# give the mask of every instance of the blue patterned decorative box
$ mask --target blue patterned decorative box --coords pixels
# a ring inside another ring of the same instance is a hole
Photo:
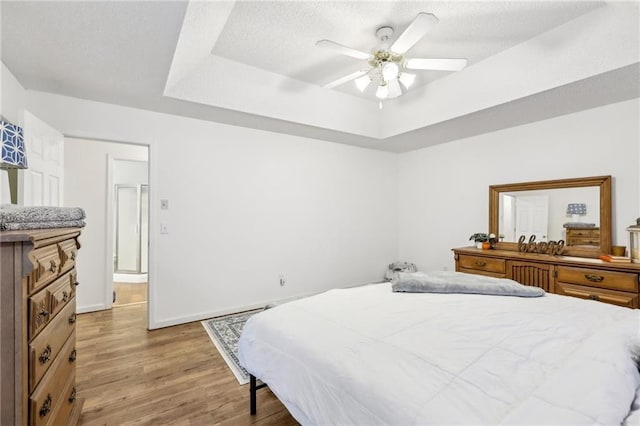
[[[27,161],[23,133],[23,129],[19,126],[0,120],[0,137],[1,149],[0,168],[27,168]]]

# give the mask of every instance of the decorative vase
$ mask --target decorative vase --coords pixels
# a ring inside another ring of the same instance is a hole
[[[481,249],[483,248],[483,242],[479,241],[477,242],[476,243],[476,248]]]
[[[491,248],[491,246],[490,242],[486,241],[484,242],[482,242],[482,249],[487,250]]]

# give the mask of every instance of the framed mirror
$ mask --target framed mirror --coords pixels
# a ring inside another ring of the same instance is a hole
[[[517,245],[518,238],[524,234],[527,242],[533,234],[536,242],[565,240],[563,255],[595,258],[604,253],[611,253],[611,176],[592,177],[495,185],[489,186],[489,232],[495,234],[500,239],[495,248],[506,250],[518,250]]]

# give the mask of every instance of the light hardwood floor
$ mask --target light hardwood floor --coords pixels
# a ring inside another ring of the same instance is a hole
[[[118,306],[127,305],[133,303],[147,302],[147,283],[127,283],[113,282],[113,288],[116,293],[116,300],[112,306]]]
[[[268,389],[258,390],[258,411],[256,416],[249,416],[249,385],[240,386],[207,335],[199,322],[150,331],[146,329],[146,303],[118,307],[112,310],[78,315],[77,326],[77,387],[79,396],[86,398],[80,421],[81,425],[169,424],[176,425],[298,425],[286,409]]]

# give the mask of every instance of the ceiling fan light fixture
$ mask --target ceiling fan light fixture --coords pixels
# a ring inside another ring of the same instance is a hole
[[[362,92],[368,87],[371,82],[371,78],[369,75],[365,75],[361,77],[360,77],[355,80],[355,84],[358,89]]]
[[[415,74],[412,74],[404,72],[400,74],[398,78],[400,82],[406,88],[404,89],[409,89],[413,84],[415,80],[416,76]]]
[[[398,97],[415,85],[416,75],[404,71],[409,70],[450,71],[459,71],[466,67],[468,59],[460,58],[406,58],[405,54],[425,36],[438,22],[438,18],[430,13],[420,12],[392,43],[391,38],[394,34],[394,29],[389,26],[379,27],[375,33],[380,42],[369,54],[328,40],[320,40],[316,42],[316,46],[328,49],[340,54],[358,59],[366,59],[369,68],[348,75],[324,85],[330,89],[353,80],[358,90],[364,93],[368,87],[373,86],[368,93],[375,91],[381,109],[383,101],[391,100]]]
[[[389,93],[388,88],[389,87],[385,84],[379,86],[376,92],[376,97],[379,99],[387,99]]]
[[[399,73],[399,68],[397,64],[393,62],[387,62],[382,66],[382,70],[381,71],[383,79],[388,82],[397,78]]]

